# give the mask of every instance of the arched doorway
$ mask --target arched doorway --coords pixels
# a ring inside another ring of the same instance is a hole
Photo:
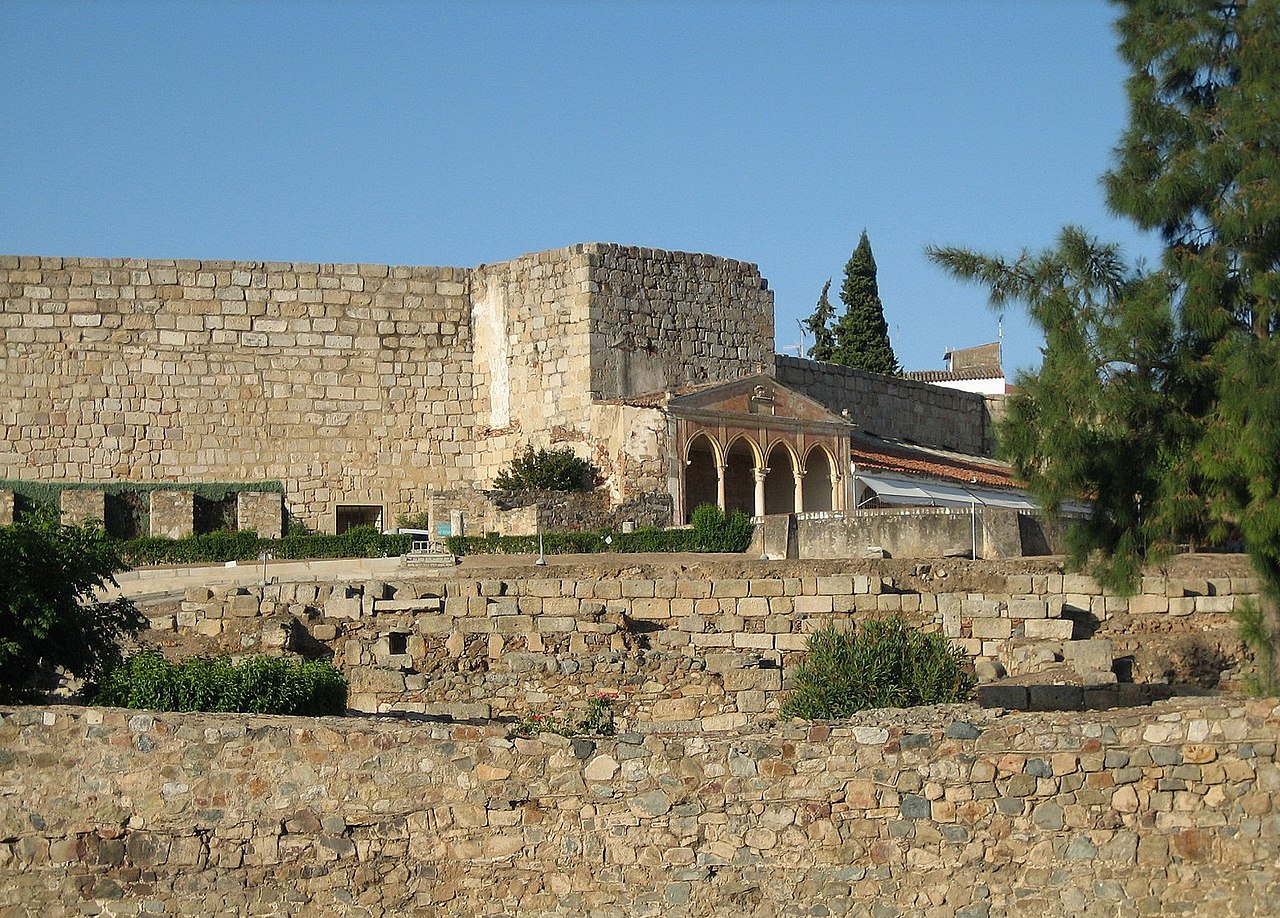
[[[783,443],[778,443],[770,450],[766,464],[768,471],[764,484],[764,514],[778,514],[791,513],[798,509],[795,505],[796,489],[795,468],[791,452]]]
[[[822,447],[813,447],[806,458],[805,473],[803,481],[803,511],[834,510],[833,468],[829,454]]]
[[[686,523],[691,522],[693,511],[699,506],[706,504],[718,505],[719,475],[720,474],[717,453],[713,444],[707,436],[700,434],[694,437],[689,444],[684,471],[684,510]]]
[[[743,436],[733,442],[726,454],[725,467],[725,511],[730,512],[737,509],[749,515],[755,515],[755,482],[754,471],[757,466],[756,452],[749,440]]]

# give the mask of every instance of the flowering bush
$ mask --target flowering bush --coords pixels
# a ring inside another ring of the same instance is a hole
[[[529,737],[545,732],[568,736],[596,735],[605,736],[614,735],[615,729],[612,712],[612,706],[618,695],[612,692],[598,692],[589,698],[586,713],[577,719],[571,716],[558,717],[550,714],[531,714],[521,719],[513,729],[515,735]]]

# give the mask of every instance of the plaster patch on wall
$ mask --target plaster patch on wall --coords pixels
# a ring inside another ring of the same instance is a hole
[[[505,286],[497,282],[484,283],[482,292],[478,291],[472,302],[472,324],[474,339],[474,357],[477,368],[482,368],[488,376],[489,417],[488,423],[491,428],[504,429],[511,423],[510,390],[509,339],[507,328],[508,307]],[[477,287],[481,281],[477,278]]]

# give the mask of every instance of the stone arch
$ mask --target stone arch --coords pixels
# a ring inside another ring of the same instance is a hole
[[[803,511],[827,511],[835,509],[837,505],[835,489],[836,480],[835,463],[829,452],[820,444],[811,448],[806,456],[802,490]]]
[[[724,471],[725,499],[724,511],[740,510],[749,515],[756,515],[755,486],[755,471],[761,467],[759,448],[748,436],[741,435],[731,442],[725,452]]]
[[[796,473],[798,465],[795,455],[789,445],[782,441],[774,442],[770,450],[765,464],[768,471],[764,483],[764,514],[780,514],[794,512],[799,509],[796,505],[797,490],[796,485],[797,478]]]
[[[685,523],[691,522],[693,511],[702,504],[719,505],[721,461],[719,450],[713,439],[704,433],[698,433],[688,441],[684,466],[684,507]]]

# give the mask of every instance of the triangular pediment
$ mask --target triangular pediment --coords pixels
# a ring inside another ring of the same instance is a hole
[[[764,374],[757,374],[680,392],[671,392],[664,406],[674,415],[712,414],[734,417],[758,415],[792,420],[853,426],[848,419],[831,411],[816,401]]]

